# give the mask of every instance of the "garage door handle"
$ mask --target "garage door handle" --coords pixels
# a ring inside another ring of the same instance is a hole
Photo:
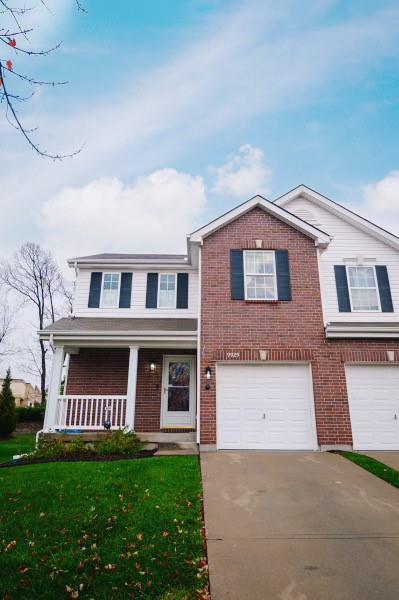
[[[266,413],[263,413],[262,418],[262,419],[266,419]]]
[[[398,415],[396,413],[394,416],[394,420],[397,420],[398,419]]]

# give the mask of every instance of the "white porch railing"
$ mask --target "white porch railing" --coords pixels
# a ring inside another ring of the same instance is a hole
[[[127,396],[123,395],[113,396],[72,395],[59,396],[58,401],[56,417],[56,423],[52,428],[60,429],[102,430],[106,421],[110,422],[112,429],[124,428],[126,421],[126,412]]]

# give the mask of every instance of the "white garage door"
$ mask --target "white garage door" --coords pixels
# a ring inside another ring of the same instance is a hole
[[[310,369],[307,365],[222,365],[217,366],[217,443],[219,449],[249,449],[304,450],[317,448],[314,419]]]
[[[399,450],[399,367],[392,365],[376,365],[374,366],[346,366],[346,373],[354,449],[361,450]]]

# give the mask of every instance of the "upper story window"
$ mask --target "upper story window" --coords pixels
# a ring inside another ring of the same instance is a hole
[[[172,274],[159,274],[158,306],[158,308],[176,308],[176,287],[177,289],[176,280],[176,273]]]
[[[101,307],[106,308],[116,308],[119,306],[120,284],[120,273],[103,273],[102,283],[101,298]]]
[[[352,311],[381,311],[375,268],[372,266],[347,266],[348,284]]]
[[[244,271],[245,293],[245,299],[250,300],[277,300],[276,268],[274,251],[244,251]]]

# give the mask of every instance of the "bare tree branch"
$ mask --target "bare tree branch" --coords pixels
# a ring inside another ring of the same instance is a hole
[[[82,147],[70,153],[63,154],[59,153],[52,153],[42,149],[32,136],[36,128],[30,129],[26,128],[15,107],[15,102],[23,102],[29,99],[29,96],[19,94],[12,86],[12,76],[24,83],[35,86],[50,85],[48,86],[65,85],[66,81],[41,81],[15,70],[11,58],[0,58],[0,103],[4,103],[6,120],[20,132],[27,143],[38,155],[55,160],[61,160],[75,156],[82,151]],[[62,43],[59,43],[52,48],[41,50],[32,50],[23,46],[24,41],[29,42],[29,34],[34,30],[22,26],[21,18],[34,7],[12,7],[7,0],[0,0],[0,15],[11,18],[15,26],[15,31],[0,26],[0,42],[16,55],[22,54],[30,56],[46,56],[58,50]],[[79,0],[74,0],[78,11],[83,13],[87,12]],[[51,12],[45,1],[39,0],[42,5]]]

